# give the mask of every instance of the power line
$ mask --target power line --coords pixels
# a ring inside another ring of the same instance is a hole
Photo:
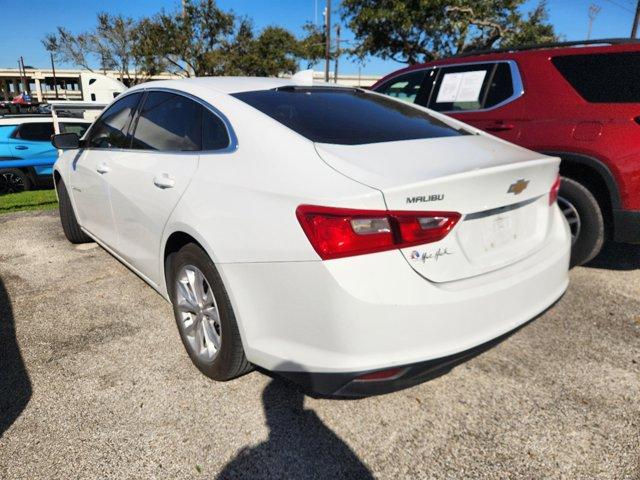
[[[604,0],[620,8],[629,12],[633,13],[635,12],[631,9],[613,0]]]

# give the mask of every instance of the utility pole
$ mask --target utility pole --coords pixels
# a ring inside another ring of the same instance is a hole
[[[587,40],[591,39],[592,26],[595,19],[601,10],[601,7],[595,4],[591,4],[588,9],[589,25],[588,29]]]
[[[23,57],[21,55],[19,61],[19,66],[23,91],[24,93],[28,93],[28,86],[26,76],[26,71],[24,65]]]
[[[637,35],[638,24],[640,21],[640,0],[638,0],[632,28],[631,34],[631,38],[634,39],[638,36]]]
[[[340,24],[336,24],[336,49],[335,53],[334,72],[334,83],[338,84],[338,67],[340,52]]]
[[[55,94],[55,99],[58,100],[59,98],[58,93],[58,89],[56,75],[55,69],[53,52],[50,52],[51,63],[52,69],[53,78]]]
[[[331,0],[326,0],[325,17],[325,82],[329,82],[330,51],[331,49]]]

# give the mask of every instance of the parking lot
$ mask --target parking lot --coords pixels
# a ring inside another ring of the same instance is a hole
[[[307,397],[285,382],[256,371],[228,383],[211,382],[193,367],[180,342],[169,304],[96,244],[74,246],[65,241],[56,212],[11,214],[0,217],[0,412],[0,477],[9,479],[136,478],[595,478],[640,478],[640,247],[609,246],[591,266],[573,269],[569,290],[555,307],[495,347],[434,380],[394,394],[349,401]]]

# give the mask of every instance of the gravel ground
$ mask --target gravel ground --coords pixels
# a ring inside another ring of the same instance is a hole
[[[0,479],[149,478],[559,478],[640,479],[640,247],[610,246],[590,267],[573,269],[569,291],[554,308],[497,346],[439,378],[410,389],[383,396],[350,401],[310,398],[284,382],[255,371],[232,382],[216,383],[205,378],[191,364],[179,340],[169,305],[143,282],[95,244],[73,246],[66,242],[55,213],[0,216]]]

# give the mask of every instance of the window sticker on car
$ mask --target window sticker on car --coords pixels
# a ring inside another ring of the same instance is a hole
[[[471,102],[478,101],[486,73],[486,70],[477,70],[477,71],[449,73],[444,75],[435,103],[462,102]]]

